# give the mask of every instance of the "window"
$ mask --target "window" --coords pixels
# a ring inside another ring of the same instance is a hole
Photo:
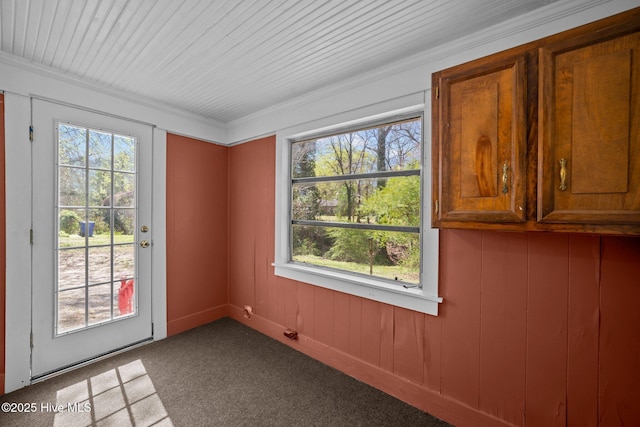
[[[291,261],[389,280],[406,287],[420,286],[420,248],[421,194],[420,181],[422,142],[422,117],[407,120],[305,140],[291,142]]]
[[[279,132],[277,137],[276,238],[275,275],[431,314],[437,314],[437,307],[441,299],[437,295],[437,231],[423,226],[430,223],[429,200],[430,178],[423,168],[429,157],[423,145],[423,117],[424,105],[414,107],[325,127],[305,125]]]
[[[59,216],[56,253],[57,257],[56,322],[55,328],[57,335],[109,322],[119,318],[136,315],[135,292],[135,243],[134,234],[136,219],[136,139],[133,137],[66,123],[59,123],[57,127],[58,143],[57,177],[58,181],[57,211]]]

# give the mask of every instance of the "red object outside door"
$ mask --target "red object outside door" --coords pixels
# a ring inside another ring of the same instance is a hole
[[[130,279],[128,280],[122,280],[120,288],[118,292],[118,305],[121,315],[130,314],[133,310],[133,305],[134,283],[134,279]]]

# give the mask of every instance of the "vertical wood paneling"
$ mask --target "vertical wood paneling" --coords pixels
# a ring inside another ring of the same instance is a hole
[[[167,138],[167,307],[168,333],[173,334],[214,319],[214,310],[226,307],[228,301],[227,286],[227,208],[220,209],[220,203],[225,204],[227,199],[227,176],[228,148],[168,133]],[[202,190],[205,183],[207,190],[206,195]]]
[[[379,366],[383,369],[390,372],[394,372],[395,342],[395,307],[387,304],[380,304],[380,362]]]
[[[446,395],[474,408],[478,407],[479,379],[480,317],[480,300],[481,254],[482,234],[474,231],[450,230],[442,230],[440,234],[440,262],[443,272],[440,280],[448,282],[445,286],[446,292],[443,296],[445,301],[442,308],[442,337],[441,392]]]
[[[527,333],[526,392],[526,403],[527,427],[566,426],[567,344],[568,255],[568,236],[537,233],[529,235]]]
[[[231,148],[230,167],[240,165],[237,174],[243,174],[250,167],[260,171],[236,185],[230,182],[230,237],[251,238],[260,249],[246,253],[241,245],[231,246],[230,257],[239,258],[228,286],[238,287],[236,294],[251,293],[272,279],[276,297],[268,287],[265,314],[271,322],[294,328],[321,347],[328,360],[333,360],[330,349],[351,355],[357,367],[351,375],[371,364],[401,380],[423,385],[426,394],[409,397],[412,402],[433,400],[432,391],[444,397],[445,413],[456,414],[471,407],[511,425],[540,426],[587,425],[611,426],[640,424],[636,402],[640,401],[636,385],[640,382],[640,317],[637,303],[640,299],[640,239],[551,233],[511,233],[446,230],[440,231],[440,292],[444,299],[438,318],[277,277],[269,278],[273,271],[261,272],[260,258],[269,257],[273,237],[264,230],[259,214],[246,215],[236,209],[270,211],[273,198],[259,196],[253,180],[273,181],[273,171],[258,160],[265,153],[256,145],[250,143]],[[472,411],[458,419],[470,425],[492,425],[492,421]],[[240,266],[249,266],[256,283],[237,280]],[[407,388],[396,384],[387,391],[402,396]],[[259,224],[254,227],[237,228],[248,220]],[[229,170],[230,179],[237,173]]]
[[[309,336],[311,338],[315,338],[315,326],[314,322],[315,318],[315,286],[303,283],[298,283],[297,290],[297,308],[296,317],[297,331],[302,334]]]
[[[285,288],[278,283],[278,279],[274,274],[272,266],[270,267],[267,279],[267,308],[266,317],[277,324],[286,325],[285,316]]]
[[[228,209],[234,220],[229,222],[228,228],[229,238],[229,302],[239,307],[252,306],[255,315],[267,317],[270,310],[269,300],[278,298],[279,292],[276,288],[276,282],[271,265],[273,259],[274,199],[275,137],[269,137],[234,147],[229,151]],[[264,206],[258,210],[255,206]]]
[[[255,169],[261,170],[258,147],[260,141],[255,141],[250,143],[234,147],[229,153],[228,206],[228,211],[233,213],[234,221],[231,221],[228,227],[229,241],[228,245],[229,257],[229,301],[240,308],[246,305],[254,307],[256,302],[255,285],[256,243],[257,231],[254,205],[251,200],[256,196],[255,182],[257,173]]]
[[[285,323],[286,298],[287,286],[279,286],[271,265],[274,259],[274,217],[275,185],[274,181],[275,171],[275,137],[268,137],[235,147],[231,151],[230,158],[229,209],[238,221],[232,221],[229,226],[231,259],[229,264],[234,264],[234,273],[237,280],[231,282],[230,291],[233,297],[229,300],[239,306],[251,305],[255,314],[270,319],[281,324]],[[260,209],[255,209],[255,205],[265,207]],[[296,327],[294,322],[287,327]]]
[[[441,316],[436,317],[428,315],[424,317],[424,352],[423,385],[429,389],[438,393],[441,391],[441,347],[442,335]]]
[[[333,339],[334,323],[334,296],[335,292],[321,287],[314,287],[314,315],[315,313],[314,325],[315,339],[327,345],[332,346],[334,345]]]
[[[361,357],[363,360],[376,366],[380,366],[380,353],[381,331],[380,326],[381,318],[380,316],[381,304],[364,298],[361,303],[361,333],[360,337]]]
[[[598,355],[600,308],[599,298],[600,294],[599,282],[600,278],[600,238],[596,236],[571,236],[569,242],[569,282],[567,368],[567,424],[586,427],[597,426],[598,416]]]
[[[253,267],[254,263],[254,241],[249,235],[240,233],[248,233],[247,229],[240,231],[236,229],[241,227],[237,226],[235,231],[230,227],[230,235],[236,236],[232,242],[229,242],[229,271],[230,275],[229,280],[229,301],[240,307],[246,305],[253,306],[255,302],[254,275]],[[246,251],[247,256],[235,259],[233,255],[241,251]],[[237,286],[240,282],[243,286]]]
[[[269,264],[268,260],[269,260],[266,236],[259,226],[256,232],[256,238],[254,248],[254,255],[253,276],[255,292],[255,298],[254,307],[255,313],[266,317],[268,312],[268,286],[269,286],[267,278]]]
[[[339,292],[335,292],[333,298],[333,339],[334,347],[338,350],[345,353],[349,353],[350,333],[349,324],[350,326],[350,296],[347,294]]]
[[[278,304],[282,297],[282,289],[278,286],[273,264],[275,260],[275,154],[275,137],[263,141],[265,148],[265,159],[272,159],[265,165],[260,178],[264,183],[262,205],[265,218],[264,225],[264,230],[266,250],[266,258],[262,261],[266,269],[267,303],[267,317],[280,324],[283,324],[283,317],[277,308],[281,305]]]
[[[349,316],[349,354],[357,358],[361,358],[362,352],[361,336],[362,336],[362,300],[361,298],[349,295],[349,302],[350,307]]]
[[[271,264],[274,260],[274,210],[267,208],[262,209],[251,209],[255,231],[254,277],[256,293],[255,305],[256,313],[266,317],[268,313],[268,303],[270,283],[273,276]],[[251,189],[251,195],[248,199],[259,206],[273,206],[275,198],[275,179],[275,143],[273,138],[256,141],[254,150],[256,154],[254,158],[256,162],[248,173],[254,184]]]
[[[479,407],[483,411],[517,425],[522,425],[525,401],[526,322],[527,296],[527,239],[525,234],[484,232],[482,244],[482,285],[480,325],[481,329],[480,352],[480,391]]]
[[[417,384],[422,384],[424,378],[423,374],[424,362],[424,314],[396,307],[394,310],[395,318],[394,323],[393,362],[393,373],[407,379]]]
[[[282,290],[282,300],[277,302],[281,307],[284,320],[282,325],[286,328],[290,328],[297,329],[297,322],[298,304],[297,293],[298,283],[288,279],[277,277],[277,284]]]
[[[640,312],[639,306],[640,298],[640,238],[603,237],[601,253],[601,311],[599,401],[599,417],[601,426],[631,426],[640,425]]]

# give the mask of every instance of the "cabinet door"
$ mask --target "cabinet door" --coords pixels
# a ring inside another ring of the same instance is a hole
[[[433,226],[444,227],[453,222],[525,222],[525,148],[526,128],[524,115],[525,93],[525,56],[497,60],[490,58],[446,70],[434,75],[434,86],[436,93],[433,106],[434,124],[433,153],[434,199],[436,214],[433,221]]]
[[[543,222],[595,224],[640,224],[640,60],[640,33],[635,33],[599,42],[581,40],[579,47],[568,46],[566,42],[540,50],[539,135],[539,175],[538,220]]]

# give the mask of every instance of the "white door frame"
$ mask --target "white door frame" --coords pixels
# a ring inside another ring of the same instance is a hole
[[[31,384],[31,351],[30,344],[31,322],[31,249],[29,236],[31,228],[31,181],[32,177],[31,158],[31,145],[28,132],[31,120],[31,104],[29,97],[6,92],[5,97],[6,207],[6,236],[7,242],[6,277],[5,394]],[[153,340],[166,338],[166,158],[166,131],[154,127],[153,136],[153,169],[152,220],[154,224],[152,279],[152,308]]]

